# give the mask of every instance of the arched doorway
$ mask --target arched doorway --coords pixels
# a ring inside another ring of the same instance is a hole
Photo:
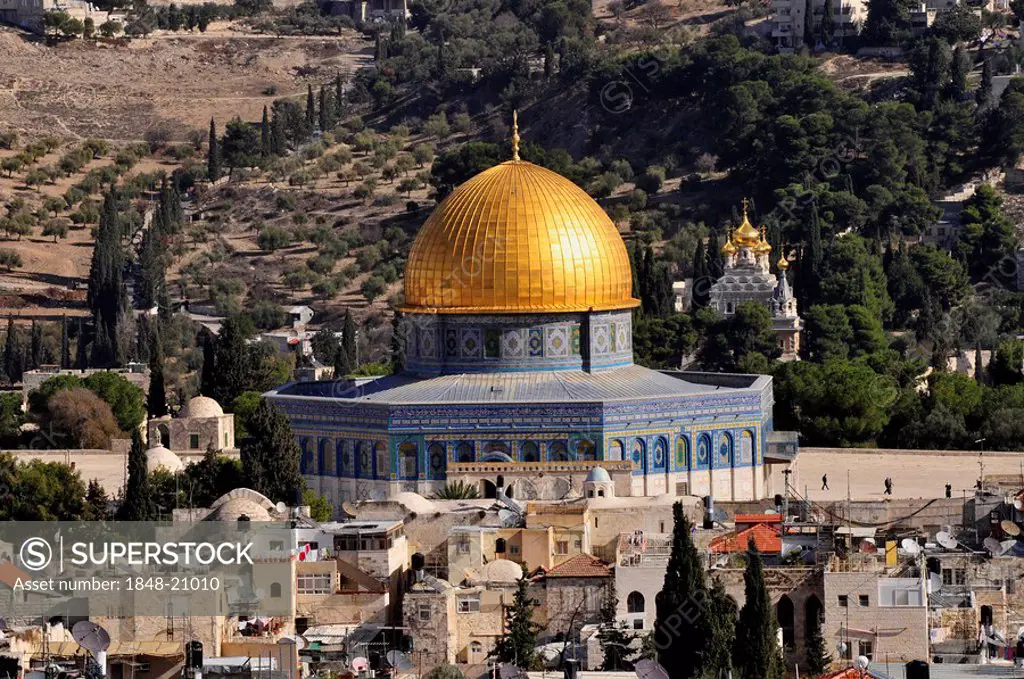
[[[527,441],[522,445],[521,452],[521,459],[525,462],[537,462],[540,458],[538,445],[533,441]]]
[[[475,462],[475,456],[473,446],[471,443],[463,442],[457,446],[456,453],[456,460],[460,463],[470,463]]]
[[[789,649],[793,648],[795,644],[794,611],[794,606],[792,601],[785,593],[780,599],[776,606],[777,619],[783,633],[783,644],[784,648]]]
[[[568,461],[569,459],[568,453],[564,443],[557,441],[550,444],[548,450],[548,457],[549,461]]]
[[[399,448],[399,453],[402,476],[403,479],[413,480],[418,477],[418,461],[417,448],[414,443],[402,443]]]
[[[161,445],[166,448],[170,448],[170,440],[169,427],[165,424],[159,424],[157,427]]]

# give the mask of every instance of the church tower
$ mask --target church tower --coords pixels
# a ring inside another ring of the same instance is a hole
[[[732,316],[739,305],[749,301],[761,302],[769,309],[783,360],[797,360],[799,351],[802,320],[797,313],[796,299],[786,277],[788,265],[784,252],[777,263],[778,273],[775,277],[770,273],[770,257],[772,249],[765,237],[765,226],[759,232],[750,222],[747,213],[747,200],[743,200],[743,217],[740,225],[731,231],[722,249],[724,260],[724,273],[712,286],[710,293],[710,306],[723,316]]]

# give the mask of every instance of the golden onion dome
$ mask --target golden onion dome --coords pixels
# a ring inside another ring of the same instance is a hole
[[[777,269],[784,271],[789,268],[789,262],[786,257],[784,252],[780,257],[777,263]]]
[[[437,207],[421,229],[411,249],[406,266],[404,311],[443,313],[529,313],[627,309],[640,305],[632,296],[632,275],[626,247],[614,223],[588,194],[566,178],[529,162],[514,160],[489,168],[462,184]]]
[[[743,216],[742,221],[733,234],[733,241],[740,247],[746,247],[751,248],[756,246],[761,239],[761,235],[755,227],[750,223],[747,213],[747,202],[745,198],[743,201]]]
[[[721,252],[726,255],[732,255],[736,253],[738,249],[732,241],[731,233],[725,243],[721,248]]]
[[[759,255],[764,254],[768,254],[772,251],[772,247],[767,241],[765,237],[765,229],[766,228],[762,227],[760,240],[754,249],[755,253]]]

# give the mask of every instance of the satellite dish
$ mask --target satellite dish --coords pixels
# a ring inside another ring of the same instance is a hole
[[[1001,543],[1001,548],[1000,555],[1004,555],[1010,551],[1013,546],[1017,544],[1017,540],[1003,540]]]
[[[909,554],[918,554],[921,550],[920,546],[915,539],[911,538],[906,538],[901,541],[901,546],[904,551]]]
[[[341,508],[344,513],[349,517],[354,518],[358,516],[358,512],[355,506],[350,503],[346,501],[341,503]]]
[[[723,554],[715,561],[714,568],[722,568],[728,565],[729,561],[729,554]]]
[[[368,669],[369,665],[369,662],[367,658],[360,656],[352,659],[350,666],[353,671],[358,672],[362,672]]]
[[[277,513],[282,514],[286,512],[288,508],[286,503],[279,501],[275,507]]]
[[[1020,498],[1016,498],[1013,502],[1013,505],[1015,509],[1019,511],[1023,509],[1024,509],[1024,502]]]
[[[1002,550],[1002,545],[999,540],[993,537],[986,537],[983,542],[985,549],[993,556],[998,556]]]
[[[521,515],[509,509],[502,508],[497,512],[498,518],[501,522],[503,527],[510,528],[517,527],[521,520]]]
[[[1021,535],[1021,529],[1019,525],[1012,521],[1008,520],[1002,520],[1000,523],[1000,527],[1005,534],[1015,537]]]
[[[729,516],[728,512],[723,509],[719,507],[714,507],[711,512],[711,515],[714,522],[719,523],[725,523],[729,521]]]
[[[104,652],[109,648],[110,642],[110,637],[106,630],[98,624],[88,621],[79,621],[72,627],[72,635],[75,641],[82,647],[94,654]]]
[[[836,646],[837,652],[841,655],[845,654],[847,649],[847,645],[844,641],[839,641]]]
[[[936,539],[940,546],[948,550],[956,549],[958,546],[957,540],[949,533],[945,531],[941,531],[936,535]]]
[[[650,659],[644,659],[637,661],[634,665],[634,671],[638,679],[669,679],[667,672],[656,660]]]
[[[870,661],[866,656],[861,655],[856,658],[855,663],[855,667],[859,670],[865,670],[868,668]]]
[[[399,651],[393,650],[387,652],[385,655],[387,661],[392,667],[400,672],[407,672],[412,670],[414,666],[413,662],[403,653]]]

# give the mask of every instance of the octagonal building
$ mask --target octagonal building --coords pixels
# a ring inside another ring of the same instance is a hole
[[[439,205],[420,230],[406,263],[403,320],[406,337],[405,372],[380,378],[290,383],[266,395],[288,415],[302,452],[302,471],[309,485],[334,502],[385,498],[400,492],[435,493],[455,479],[470,483],[492,498],[499,489],[515,499],[558,499],[582,495],[584,481],[596,466],[604,469],[612,481],[599,491],[620,496],[711,495],[721,500],[757,500],[783,490],[772,469],[789,463],[796,454],[796,435],[772,430],[772,379],[767,376],[654,371],[633,363],[631,315],[640,302],[632,297],[632,276],[626,247],[614,224],[595,201],[565,177],[514,156],[512,160],[486,170],[461,185]]]

